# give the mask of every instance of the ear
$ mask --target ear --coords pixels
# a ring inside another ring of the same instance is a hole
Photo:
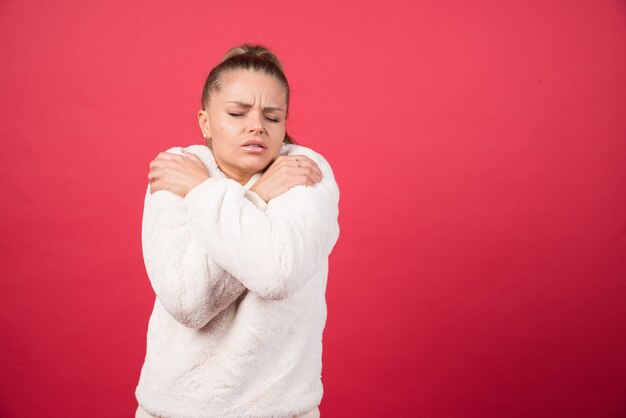
[[[210,123],[207,111],[202,109],[198,111],[198,122],[203,136],[207,139],[211,138],[211,130]]]

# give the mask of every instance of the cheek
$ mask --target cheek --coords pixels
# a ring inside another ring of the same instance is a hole
[[[233,144],[237,142],[237,135],[238,129],[231,123],[221,122],[216,125],[216,129],[213,130],[212,135],[214,141],[218,142],[223,145]]]
[[[279,140],[282,142],[283,138],[284,138],[286,129],[285,125],[282,125],[278,126],[273,126],[271,127],[272,139]]]

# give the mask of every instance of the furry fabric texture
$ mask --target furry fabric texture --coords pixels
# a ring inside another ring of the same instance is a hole
[[[142,228],[142,247],[146,270],[156,298],[148,326],[146,355],[135,394],[140,405],[153,416],[167,418],[240,417],[291,417],[303,414],[318,406],[324,393],[321,379],[322,335],[327,315],[325,297],[328,269],[328,257],[339,236],[338,215],[339,190],[328,162],[310,148],[289,144],[282,146],[280,154],[305,155],[319,164],[323,179],[313,186],[295,186],[267,204],[249,189],[261,175],[256,173],[245,186],[227,178],[219,168],[210,149],[202,145],[193,145],[183,149],[198,156],[209,169],[211,177],[181,198],[167,191],[146,192]],[[180,154],[183,148],[175,147],[167,151]]]

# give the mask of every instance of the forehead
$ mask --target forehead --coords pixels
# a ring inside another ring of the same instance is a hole
[[[267,105],[271,102],[274,106],[285,105],[286,99],[286,91],[284,86],[274,77],[265,73],[252,70],[235,70],[224,74],[220,80],[220,87],[216,94],[221,101],[243,101],[249,103],[260,101]]]

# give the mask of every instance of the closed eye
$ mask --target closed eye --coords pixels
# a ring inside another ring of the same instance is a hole
[[[272,123],[276,123],[280,122],[280,119],[268,117],[266,115],[265,119]],[[235,117],[241,117],[245,115],[245,113],[228,112],[229,115]]]

